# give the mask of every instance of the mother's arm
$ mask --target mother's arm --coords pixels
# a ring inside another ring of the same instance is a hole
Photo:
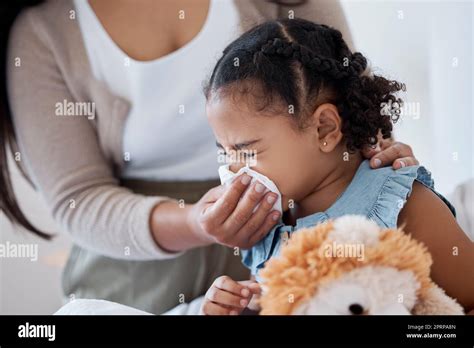
[[[342,3],[338,0],[309,0],[300,5],[281,5],[280,10],[280,16],[284,16],[287,17],[290,13],[287,11],[294,11],[294,16],[315,22],[319,24],[324,24],[337,29],[342,33],[344,40],[352,51],[354,51],[354,46],[352,37],[347,19],[343,10]],[[291,0],[286,2],[291,3]],[[298,3],[298,0],[293,2]],[[281,1],[283,4],[285,1]]]
[[[59,66],[50,48],[51,40],[36,26],[34,8],[24,12],[17,18],[10,35],[7,65],[9,99],[16,133],[23,160],[30,177],[44,198],[55,220],[63,231],[69,232],[77,244],[109,257],[147,260],[172,257],[175,255],[163,250],[156,244],[150,232],[149,217],[151,210],[165,197],[147,197],[135,194],[119,185],[108,162],[101,151],[96,133],[91,122],[86,117],[74,116],[58,116],[55,112],[56,103],[75,101],[69,90]],[[16,61],[22,62],[16,67]]]

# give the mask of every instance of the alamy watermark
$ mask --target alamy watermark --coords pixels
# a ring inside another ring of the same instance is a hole
[[[38,244],[23,244],[11,243],[8,241],[5,243],[0,243],[0,258],[28,258],[32,261],[36,262],[38,259]]]
[[[94,102],[76,102],[68,101],[65,99],[61,102],[57,102],[55,105],[55,112],[56,116],[82,116],[86,117],[90,120],[95,119],[96,107]]]
[[[400,118],[407,117],[411,117],[415,120],[420,118],[421,114],[420,107],[420,102],[406,102],[400,103],[395,101],[389,100],[388,102],[384,102],[380,104],[380,113],[382,116],[386,116],[390,117],[393,122],[397,122]]]
[[[324,256],[328,258],[335,258],[339,257],[344,258],[355,258],[359,261],[362,261],[364,259],[365,245],[361,243],[341,243],[333,242],[330,244],[323,246]]]
[[[19,325],[18,330],[18,338],[45,338],[49,341],[55,341],[56,334],[55,325],[53,324],[49,325],[45,325],[31,324],[27,321],[24,325]]]
[[[218,149],[217,155],[218,163],[222,165],[223,164],[244,163],[249,166],[257,166],[257,151],[249,149],[247,150],[230,150],[226,151],[222,149]]]

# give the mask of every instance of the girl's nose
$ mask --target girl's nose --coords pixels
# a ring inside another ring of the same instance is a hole
[[[235,173],[239,171],[241,168],[245,167],[246,164],[241,162],[236,162],[232,163],[229,167],[230,170]]]

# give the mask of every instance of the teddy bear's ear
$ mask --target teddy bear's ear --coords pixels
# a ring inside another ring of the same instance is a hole
[[[445,294],[444,290],[443,290],[434,283],[433,286],[429,288],[425,296],[416,303],[412,311],[412,315],[463,315],[464,313],[463,308],[452,298]]]
[[[328,237],[332,241],[334,241],[340,244],[362,244],[366,246],[374,246],[378,244],[382,229],[378,226],[376,222],[366,218],[365,216],[355,215],[345,215],[334,220],[333,224],[333,228]]]

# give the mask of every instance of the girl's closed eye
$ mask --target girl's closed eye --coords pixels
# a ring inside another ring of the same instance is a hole
[[[257,156],[260,155],[262,151],[260,151],[255,147],[248,144],[238,144],[233,146],[238,148],[235,150],[229,149],[227,150],[217,142],[216,143],[219,149],[219,154],[225,158],[227,163],[242,163],[254,166],[256,165]]]
[[[257,156],[257,152],[254,150],[242,150],[242,155],[246,158],[255,158]]]

